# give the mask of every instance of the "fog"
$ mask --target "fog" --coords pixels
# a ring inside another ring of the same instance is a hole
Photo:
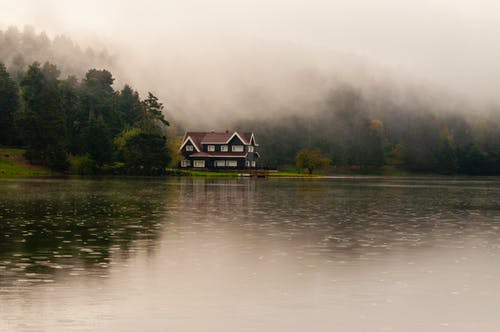
[[[421,99],[447,104],[480,103],[484,105],[500,102],[497,91],[500,84],[500,46],[496,38],[500,30],[500,3],[495,1],[449,0],[415,1],[406,0],[296,1],[259,0],[253,1],[116,1],[7,1],[1,0],[0,27],[3,31],[10,25],[22,27],[28,23],[52,38],[63,33],[84,48],[105,49],[116,59],[110,69],[115,74],[117,86],[127,81],[141,92],[151,91],[159,96],[167,106],[167,112],[182,120],[187,127],[211,126],[220,128],[230,124],[228,114],[253,117],[274,114],[278,111],[313,111],[324,95],[338,84],[347,82],[374,96],[383,93],[393,97],[396,102],[405,102],[417,92]]]

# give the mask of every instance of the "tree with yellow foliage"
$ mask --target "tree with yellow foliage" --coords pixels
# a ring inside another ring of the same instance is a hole
[[[298,152],[295,158],[297,166],[303,169],[307,169],[309,174],[312,174],[314,170],[319,168],[323,168],[327,166],[331,163],[331,159],[322,156],[319,147],[313,150],[303,149]]]

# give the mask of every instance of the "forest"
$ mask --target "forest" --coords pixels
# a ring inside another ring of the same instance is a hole
[[[167,127],[169,123],[164,116],[162,103],[151,93],[142,99],[137,91],[127,84],[115,91],[115,79],[109,70],[92,68],[112,68],[113,58],[105,52],[83,51],[66,37],[59,36],[51,40],[43,33],[37,34],[29,27],[21,32],[14,27],[0,33],[0,145],[26,148],[26,158],[33,164],[42,165],[57,171],[69,171],[82,174],[164,174],[166,165],[175,166],[175,143],[183,132],[183,123],[173,114],[170,119],[178,129],[169,131],[172,137],[167,138]],[[261,158],[258,166],[282,169],[295,164],[299,151],[314,150],[329,162],[328,169],[364,172],[390,167],[412,172],[447,174],[500,175],[500,109],[496,106],[474,113],[464,104],[449,111],[437,104],[421,102],[418,98],[408,103],[397,103],[394,96],[374,100],[353,84],[346,83],[335,87],[324,97],[321,105],[298,112],[284,111],[265,119],[254,118],[246,119],[228,115],[234,129],[253,131],[258,141]],[[208,128],[224,130],[228,128]]]
[[[60,72],[55,65],[47,62],[42,65],[34,61],[19,77],[18,81],[13,79],[4,65],[0,62],[0,145],[26,147],[25,157],[33,164],[46,166],[52,170],[64,172],[69,169],[71,160],[74,171],[81,174],[95,174],[99,173],[155,175],[164,173],[170,157],[166,145],[166,127],[170,124],[165,119],[162,113],[163,106],[153,94],[149,93],[146,99],[141,100],[139,94],[126,84],[121,91],[114,91],[112,74],[106,70],[89,69],[82,81],[73,76],[63,79],[59,78]]]
[[[263,163],[272,167],[295,164],[295,155],[302,149],[320,149],[323,156],[331,159],[331,164],[338,169],[364,171],[379,169],[385,165],[412,172],[445,174],[496,175],[500,174],[500,112],[497,108],[486,113],[469,115],[455,111],[447,112],[416,104],[411,108],[403,109],[386,100],[376,106],[364,96],[362,92],[352,86],[346,85],[335,90],[328,96],[320,110],[313,114],[306,112],[264,121],[254,120],[245,124],[244,129],[253,128],[258,141],[262,143],[260,150]]]

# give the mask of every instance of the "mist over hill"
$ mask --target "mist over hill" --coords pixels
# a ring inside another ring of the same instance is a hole
[[[440,112],[469,113],[484,112],[487,102],[481,103],[475,102],[453,90],[403,71],[377,64],[359,56],[329,51],[319,48],[306,48],[298,44],[272,41],[261,41],[255,42],[227,40],[221,44],[212,39],[195,45],[168,40],[163,42],[163,47],[146,54],[139,52],[122,52],[125,58],[118,60],[127,64],[119,66],[139,88],[154,91],[166,101],[170,115],[185,128],[200,130],[208,128],[222,130],[248,119],[260,119],[265,120],[293,114],[314,115],[321,111],[330,94],[340,87],[350,86],[360,91],[365,99],[375,109],[384,108],[389,103],[402,109],[426,108]]]
[[[196,44],[166,38],[160,47],[153,49],[126,47],[119,50],[103,51],[83,50],[67,36],[49,37],[29,26],[21,30],[11,27],[0,33],[0,61],[4,62],[13,78],[19,78],[32,61],[55,63],[63,76],[74,75],[81,78],[89,68],[106,68],[112,72],[117,88],[121,89],[120,82],[128,81],[142,93],[152,90],[165,104],[164,113],[180,134],[185,130],[213,130],[242,129],[254,131],[261,144],[263,165],[275,167],[294,163],[295,154],[302,148],[312,149],[319,147],[325,155],[332,159],[335,166],[355,166],[378,167],[389,165],[420,171],[447,173],[498,174],[500,158],[500,112],[498,106],[487,101],[483,103],[472,100],[451,89],[393,68],[375,64],[362,57],[284,42],[227,40],[221,44],[210,38]]]
[[[32,26],[26,25],[22,30],[15,26],[11,26],[0,32],[0,60],[8,69],[11,74],[16,77],[18,73],[26,70],[29,65],[36,61],[40,63],[49,62],[56,64],[61,72],[63,76],[73,75],[81,78],[91,68],[114,68],[113,64],[116,60],[105,50],[97,50],[90,47],[83,49],[66,35],[58,35],[51,39],[44,31],[38,31]]]

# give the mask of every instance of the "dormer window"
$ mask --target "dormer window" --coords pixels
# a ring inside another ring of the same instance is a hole
[[[221,145],[221,152],[228,152],[228,146],[226,145]]]
[[[215,150],[215,145],[208,145],[207,149],[209,153],[210,152],[214,152]]]
[[[232,152],[243,152],[244,150],[244,146],[242,145],[233,145],[232,148]]]
[[[248,146],[248,152],[254,152],[254,146]]]
[[[193,146],[191,145],[186,145],[186,151],[193,151]]]

